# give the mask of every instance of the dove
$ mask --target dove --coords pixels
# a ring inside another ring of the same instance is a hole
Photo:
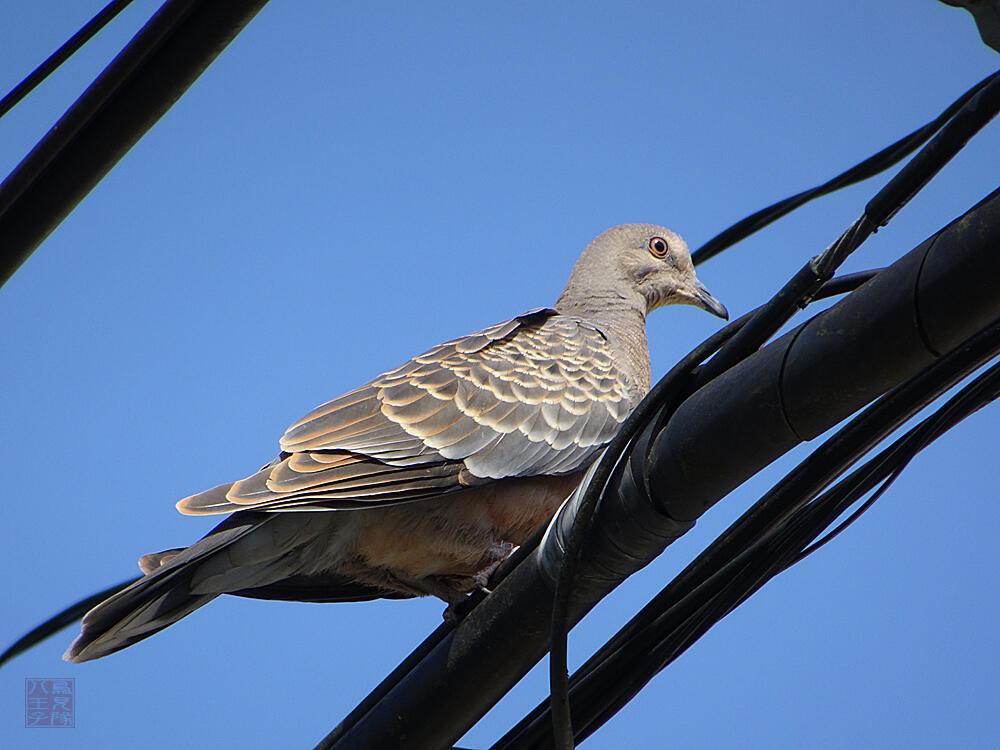
[[[224,593],[270,599],[329,602],[435,595],[452,606],[485,581],[485,575],[552,516],[651,385],[645,317],[659,306],[688,303],[725,319],[729,314],[697,278],[686,243],[671,230],[650,224],[627,224],[604,231],[585,248],[553,308],[541,308],[436,347],[306,414],[284,432],[277,457],[253,475],[180,500],[176,505],[183,514],[227,514],[225,520],[192,546],[144,555],[138,562],[145,576],[89,611],[64,659],[81,663],[119,651],[167,627]]]

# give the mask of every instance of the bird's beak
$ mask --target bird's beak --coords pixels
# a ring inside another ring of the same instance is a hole
[[[725,306],[713,296],[701,282],[696,279],[692,279],[684,291],[687,298],[691,304],[725,320],[729,320],[729,315]]]

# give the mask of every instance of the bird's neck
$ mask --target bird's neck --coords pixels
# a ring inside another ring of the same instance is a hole
[[[614,292],[605,294],[592,292],[584,296],[575,296],[568,287],[554,306],[558,312],[583,318],[604,334],[618,361],[632,381],[635,391],[636,400],[647,393],[651,385],[651,373],[645,322],[645,308],[638,300],[629,300]]]

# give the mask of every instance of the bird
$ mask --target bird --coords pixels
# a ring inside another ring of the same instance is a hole
[[[90,610],[63,658],[74,663],[100,658],[143,640],[225,593],[269,599],[324,602],[436,596],[452,607],[485,582],[485,575],[553,515],[652,384],[645,324],[647,314],[664,305],[689,304],[728,320],[727,310],[697,278],[686,243],[670,229],[650,224],[625,224],[605,231],[584,248],[557,302],[435,347],[359,387],[312,410],[289,427],[280,440],[278,456],[252,475],[179,500],[177,510],[188,515],[226,514],[223,521],[192,546],[143,555],[138,562],[144,576]]]

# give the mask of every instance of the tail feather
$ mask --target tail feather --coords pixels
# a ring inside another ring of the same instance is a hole
[[[150,574],[175,558],[180,553],[184,551],[184,548],[178,548],[155,553],[148,553],[139,558],[138,565],[144,574]]]
[[[197,543],[167,559],[142,578],[89,611],[83,619],[81,633],[62,656],[65,660],[78,663],[102,657],[132,645],[176,622],[225,591],[193,593],[191,584],[200,567],[239,540],[269,521],[273,516],[256,513],[241,513],[230,517]]]
[[[224,593],[248,598],[311,602],[343,602],[390,598],[408,598],[418,594],[367,582],[342,569],[343,556],[352,554],[349,541],[352,531],[347,516],[334,512],[276,513],[242,511],[231,516],[191,547],[144,555],[139,562],[145,576],[115,586],[78,602],[41,624],[0,655],[0,665],[84,616],[82,631],[63,656],[68,661],[81,662],[99,658],[125,648],[156,633]]]

